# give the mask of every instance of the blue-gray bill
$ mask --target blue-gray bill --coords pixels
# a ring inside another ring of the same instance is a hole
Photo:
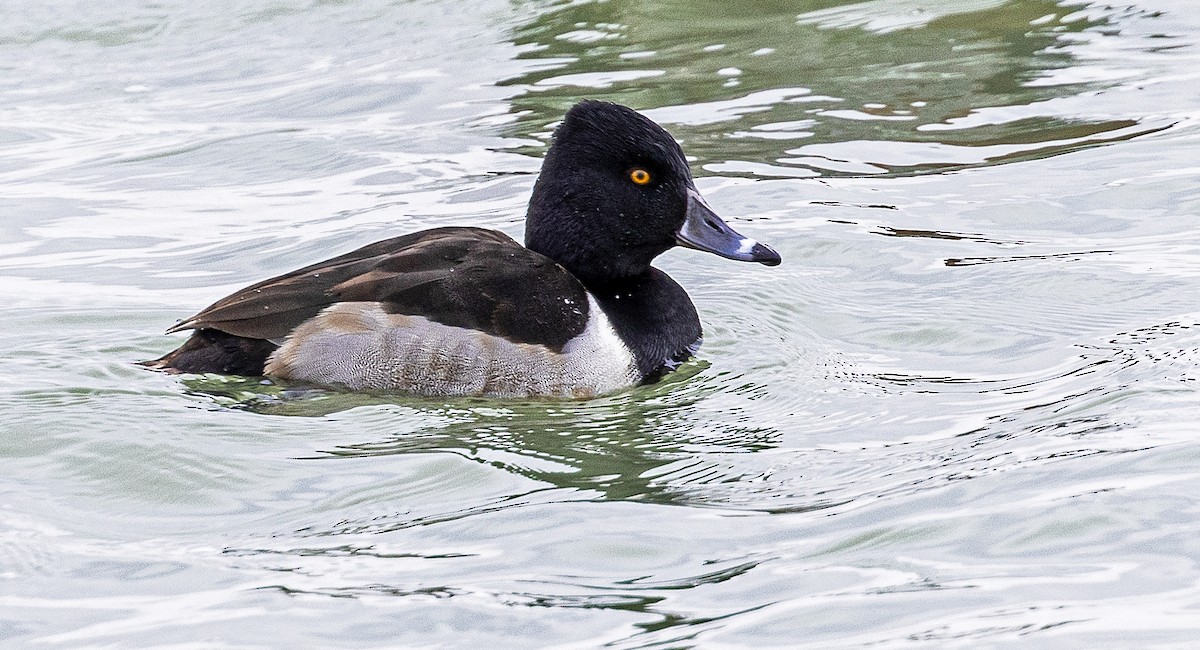
[[[769,266],[781,264],[781,256],[770,247],[751,238],[743,236],[735,231],[714,212],[694,189],[688,191],[688,204],[684,223],[676,233],[676,242],[682,246],[712,253],[732,260],[757,262]]]

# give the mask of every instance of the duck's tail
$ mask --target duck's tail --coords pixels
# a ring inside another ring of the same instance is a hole
[[[194,331],[191,337],[179,348],[157,359],[139,363],[149,368],[184,373],[215,373],[248,376],[262,376],[268,357],[279,347],[270,341],[236,336],[214,329],[199,329]]]

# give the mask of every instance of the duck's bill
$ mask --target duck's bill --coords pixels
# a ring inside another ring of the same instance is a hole
[[[782,259],[775,250],[751,238],[745,237],[730,228],[706,203],[694,189],[688,191],[688,204],[684,224],[676,234],[676,240],[679,245],[694,249],[713,253],[728,259],[757,262],[770,266],[779,265]]]

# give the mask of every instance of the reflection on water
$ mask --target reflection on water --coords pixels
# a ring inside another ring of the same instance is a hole
[[[819,421],[804,421],[788,410],[786,400],[774,399],[769,407],[773,423],[751,426],[703,419],[695,406],[738,390],[733,379],[701,375],[707,364],[692,363],[665,381],[616,396],[581,403],[509,402],[475,399],[442,402],[425,398],[333,392],[219,378],[188,380],[190,389],[232,407],[269,415],[317,417],[363,407],[389,407],[364,418],[396,433],[322,449],[308,460],[364,458],[402,454],[448,453],[534,481],[531,491],[477,503],[465,508],[412,517],[409,512],[340,521],[336,527],[305,531],[320,536],[384,532],[427,525],[533,503],[628,500],[644,503],[779,513],[858,509],[877,499],[936,490],[948,482],[1081,456],[1133,452],[1120,435],[1135,422],[1103,406],[1128,395],[1132,372],[1160,376],[1162,362],[1184,369],[1200,348],[1171,350],[1141,360],[1130,349],[1083,346],[1087,351],[1039,373],[1004,376],[938,376],[869,371],[839,363],[838,382],[863,396],[908,398],[919,413],[921,400],[951,412],[924,417],[947,428],[936,435],[911,438],[899,433],[907,427],[870,412],[824,412]],[[806,443],[795,438],[805,430],[835,434],[855,424],[880,432],[854,443]],[[1174,334],[1190,335],[1191,325],[1174,323],[1119,337],[1136,343]],[[870,404],[879,400],[849,397],[849,403]],[[1028,447],[1022,457],[1013,457],[1014,447]],[[854,455],[846,456],[847,444],[860,446]],[[1196,381],[1184,370],[1179,381]]]
[[[363,442],[348,442],[320,451],[320,457],[349,458],[411,453],[448,452],[537,481],[541,485],[573,491],[572,499],[627,499],[664,504],[689,502],[676,486],[658,483],[662,467],[706,450],[718,455],[748,453],[776,447],[781,437],[775,426],[731,425],[699,428],[689,407],[722,388],[694,378],[709,366],[694,360],[660,382],[617,395],[585,402],[536,401],[522,402],[462,398],[451,402],[386,394],[347,393],[322,389],[276,386],[273,382],[213,376],[184,381],[194,394],[215,398],[219,404],[266,415],[319,417],[356,408],[388,406],[390,415],[399,412],[422,423],[417,428]],[[709,480],[736,483],[753,477],[728,475],[715,466],[689,472],[684,484],[703,484]],[[407,521],[403,525],[420,525],[429,521]]]
[[[653,109],[648,114],[670,126],[702,168],[713,174],[776,177],[930,173],[1051,156],[1147,134],[1166,128],[1170,121],[1111,119],[1088,107],[1088,97],[1136,76],[1134,71],[1082,72],[1075,46],[1122,34],[1116,22],[1153,18],[1154,12],[1123,8],[1070,11],[1049,0],[911,3],[876,0],[829,8],[826,2],[782,4],[764,1],[729,3],[612,1],[601,3],[575,3],[544,14],[517,32],[517,42],[529,50],[521,57],[546,64],[506,82],[528,90],[512,102],[519,121],[511,128],[522,135],[546,136],[548,126],[581,95]]]

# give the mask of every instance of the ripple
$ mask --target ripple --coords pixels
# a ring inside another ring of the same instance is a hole
[[[807,13],[779,3],[393,3],[386,0],[253,6],[172,0],[152,6],[82,3],[1,10],[0,170],[4,193],[0,233],[0,407],[3,411],[0,637],[18,645],[169,646],[204,638],[244,646],[394,646],[398,628],[413,645],[846,647],[936,644],[1146,645],[1195,637],[1197,530],[1197,313],[1196,16],[1169,6],[1013,2],[852,2]],[[698,357],[662,382],[589,402],[439,400],[321,390],[255,379],[163,376],[132,365],[178,343],[163,327],[238,286],[390,235],[439,225],[478,224],[516,234],[551,127],[582,93],[643,108],[683,141],[707,199],[738,228],[779,248],[786,263],[770,270],[677,250],[659,261],[694,297],[707,337]]]
[[[753,19],[729,10],[699,13],[682,6],[672,10],[688,17],[679,30],[661,30],[653,12],[628,12],[616,38],[584,41],[570,37],[591,22],[590,7],[566,7],[546,14],[517,34],[519,43],[532,47],[523,57],[548,64],[506,82],[531,91],[516,99],[516,133],[542,136],[544,127],[566,105],[569,89],[553,92],[557,79],[584,79],[602,95],[648,109],[652,118],[671,126],[705,171],[769,177],[797,177],[805,167],[823,175],[920,174],[1045,158],[1155,133],[1177,122],[1182,108],[1175,101],[1174,118],[1136,102],[1124,103],[1120,113],[1097,110],[1094,94],[1141,90],[1151,80],[1172,78],[1174,66],[1160,46],[1163,13],[1131,8],[1091,8],[1066,15],[1042,11],[1057,8],[1048,3],[1008,3],[985,0],[949,8],[923,3],[879,0],[808,12],[796,18],[780,8],[760,6]],[[991,40],[959,44],[960,30],[984,21],[990,26]],[[653,78],[638,69],[638,52],[654,52]],[[719,47],[692,49],[700,35],[720,34]],[[868,54],[886,48],[889,65],[876,65]],[[788,149],[788,140],[805,139],[803,147]],[[673,90],[683,84],[690,88],[685,99]],[[770,56],[760,56],[764,41],[772,44]],[[847,121],[868,123],[870,128],[841,124]],[[736,131],[722,128],[737,120]]]
[[[855,3],[845,6],[802,13],[797,18],[798,22],[815,24],[824,29],[842,29],[859,28],[872,32],[883,34],[899,30],[919,28],[949,16],[981,12],[995,9],[1005,4],[1004,0],[971,0],[948,7],[922,0],[906,0],[899,2],[885,2],[875,0]]]

